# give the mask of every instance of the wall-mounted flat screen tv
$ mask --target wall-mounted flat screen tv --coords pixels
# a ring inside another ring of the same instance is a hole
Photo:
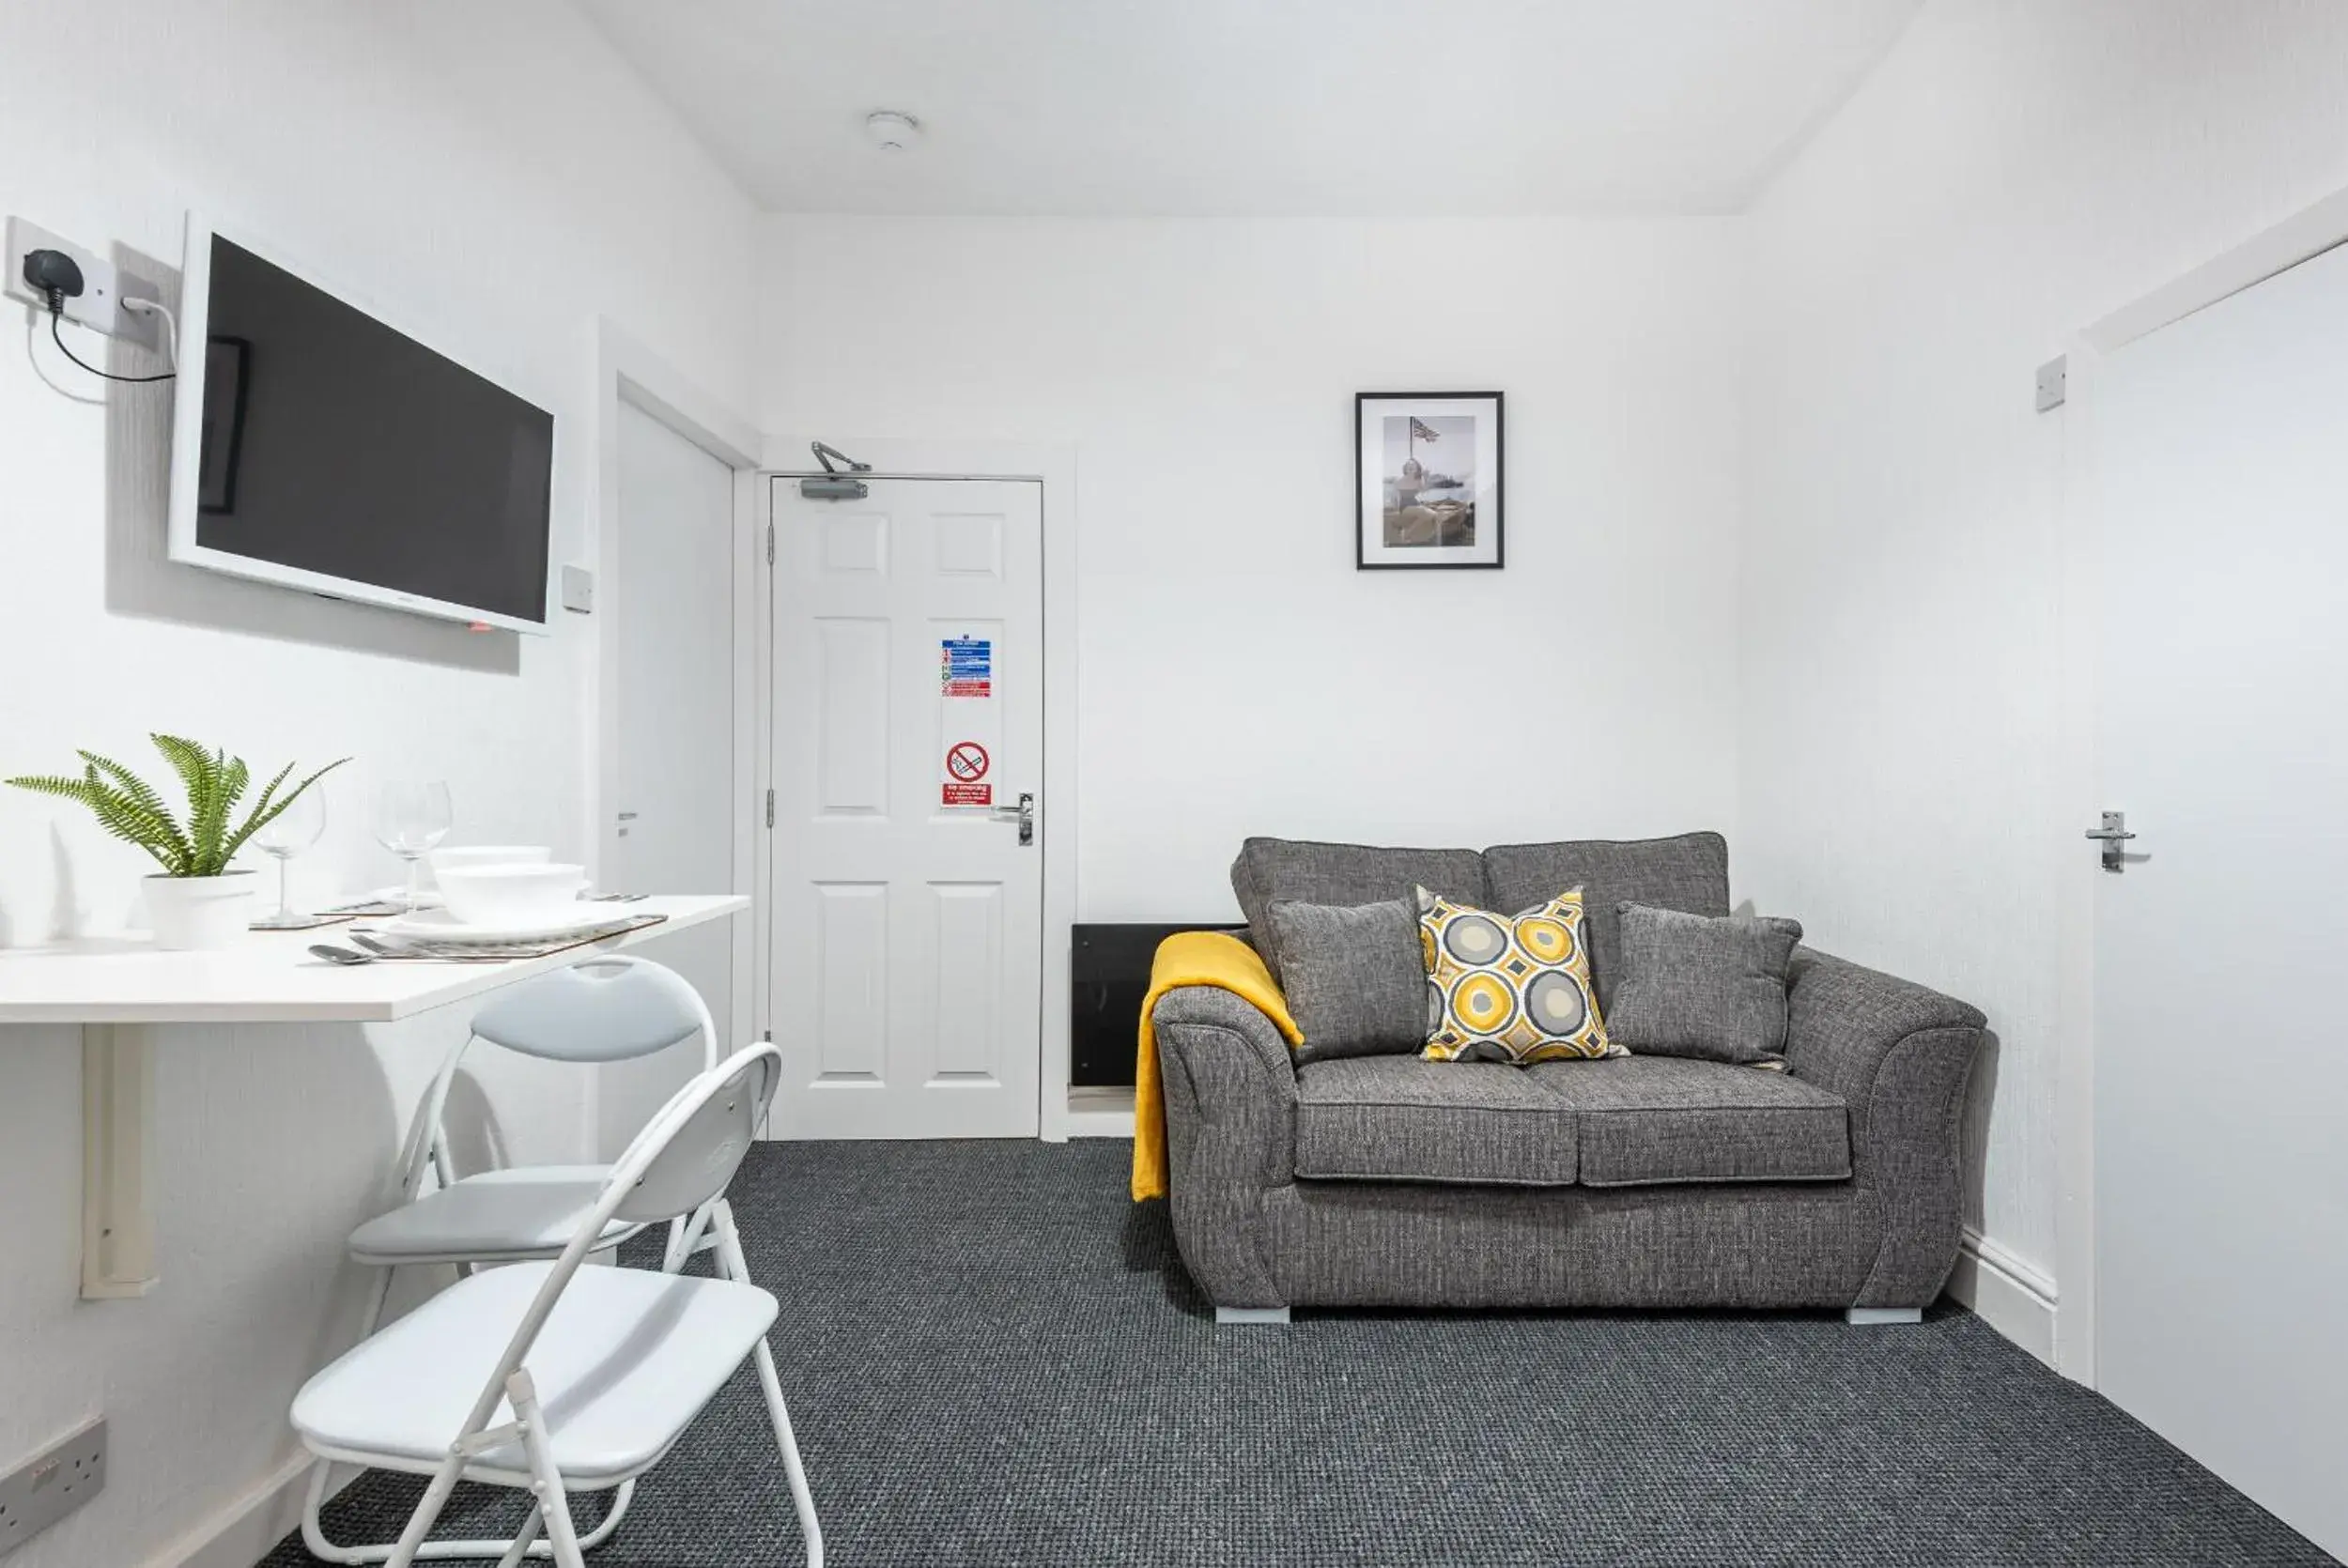
[[[191,218],[179,340],[169,529],[170,559],[265,582],[525,633],[547,630],[553,416],[511,390],[320,286],[247,243]]]

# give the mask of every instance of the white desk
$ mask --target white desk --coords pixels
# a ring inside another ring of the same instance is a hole
[[[83,1297],[143,1296],[154,1289],[152,1178],[153,1080],[152,1039],[144,1025],[178,1022],[391,1022],[578,962],[592,952],[620,950],[749,910],[746,896],[655,897],[622,908],[626,915],[663,914],[665,921],[545,958],[495,963],[384,961],[352,968],[330,964],[306,951],[314,942],[348,945],[348,931],[370,925],[365,920],[291,932],[255,932],[235,947],[209,953],[162,952],[142,940],[100,938],[37,948],[0,950],[0,1024],[74,1022],[82,1027],[84,1053]]]

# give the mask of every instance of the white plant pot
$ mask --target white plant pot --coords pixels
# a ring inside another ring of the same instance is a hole
[[[235,871],[220,876],[197,878],[149,876],[143,883],[146,904],[156,947],[168,950],[207,950],[227,947],[245,938],[251,920],[256,879],[251,871]]]

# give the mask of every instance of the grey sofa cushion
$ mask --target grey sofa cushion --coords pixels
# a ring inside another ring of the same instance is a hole
[[[1684,1058],[1633,1055],[1611,1060],[1540,1064],[1525,1071],[1556,1103],[1576,1113],[1580,1184],[1595,1188],[1673,1183],[1840,1180],[1851,1176],[1848,1109],[1841,1096],[1788,1075]]]
[[[1348,907],[1274,899],[1266,915],[1274,944],[1282,955],[1282,987],[1290,1015],[1305,1038],[1294,1050],[1297,1065],[1349,1056],[1417,1053],[1429,1034],[1429,992],[1416,913],[1413,906],[1398,899]]]
[[[1786,976],[1803,928],[1795,920],[1779,917],[1702,916],[1625,901],[1618,906],[1620,971],[1606,1022],[1610,1037],[1637,1053],[1690,1056],[1738,1065],[1782,1066],[1787,1022]]]
[[[1566,1186],[1577,1179],[1575,1116],[1528,1070],[1500,1063],[1423,1061],[1415,1057],[1378,1056],[1316,1063],[1298,1069],[1294,1162],[1298,1177]]]
[[[1488,908],[1489,899],[1483,857],[1471,850],[1385,848],[1257,837],[1246,839],[1229,875],[1238,902],[1275,978],[1285,979],[1275,940],[1266,941],[1268,906],[1276,899],[1339,907],[1394,899],[1410,900],[1417,884]],[[1609,897],[1635,897],[1627,892]]]
[[[1697,915],[1725,915],[1729,910],[1726,843],[1719,833],[1700,832],[1661,838],[1629,841],[1573,841],[1500,846],[1485,850],[1483,857],[1495,908],[1514,912],[1537,905],[1578,884],[1583,887],[1594,982],[1601,1010],[1610,1022],[1620,967],[1616,906],[1625,900]]]
[[[1321,1062],[1299,1068],[1296,1084],[1295,1173],[1299,1178],[1413,1181],[1530,1187],[1843,1180],[1851,1176],[1848,1112],[1841,1096],[1787,1075],[1682,1058],[1634,1056],[1606,1060],[1549,1062],[1523,1068],[1500,1064],[1381,1056]]]

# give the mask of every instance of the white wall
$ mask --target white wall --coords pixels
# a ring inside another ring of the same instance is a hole
[[[741,331],[753,219],[749,206],[568,6],[121,0],[76,10],[70,29],[36,7],[0,8],[0,207],[102,250],[116,242],[176,266],[191,205],[239,223],[402,319],[497,368],[558,416],[557,560],[594,561],[592,419],[597,314],[610,315],[726,404],[747,407],[750,349]],[[592,848],[595,623],[560,617],[554,637],[519,642],[173,568],[160,561],[168,391],[114,388],[101,405],[82,375],[24,331],[0,337],[0,773],[56,769],[82,745],[145,765],[151,728],[216,740],[261,763],[350,754],[321,850],[296,868],[299,889],[312,896],[393,880],[394,865],[368,842],[363,802],[373,781],[394,773],[452,780],[462,835]],[[348,1335],[356,1279],[338,1264],[342,1237],[366,1216],[400,1127],[455,1019],[387,1030],[167,1030],[159,1052],[162,1290],[148,1300],[80,1303],[76,1198],[79,1050],[71,1029],[0,1029],[0,1465],[100,1410],[113,1419],[114,1471],[96,1504],[10,1560],[10,1568],[177,1560],[173,1544],[258,1484],[293,1453],[285,1405],[302,1376]],[[16,792],[0,792],[0,945],[119,921],[142,858],[100,838],[86,820]],[[576,1156],[593,1106],[579,1075],[487,1067],[464,1120],[495,1124],[517,1154]]]
[[[1226,869],[1248,833],[1443,844],[1735,828],[1734,594],[1738,473],[1738,254],[1733,221],[1573,222],[950,220],[776,217],[765,220],[759,423],[765,431],[818,434],[855,453],[857,437],[1074,443],[1078,471],[1079,918],[1215,918],[1233,909]],[[1353,392],[1435,388],[1506,392],[1506,568],[1499,572],[1356,572],[1353,563]]]
[[[1748,220],[1755,272],[1747,428],[1749,530],[1743,594],[1741,885],[1768,908],[1799,913],[1821,945],[1942,987],[1985,1007],[1998,1040],[1992,1070],[1976,1088],[1977,1225],[2025,1262],[2054,1274],[2058,1228],[2056,1093],[2065,911],[2098,871],[2081,833],[2099,806],[2067,760],[2077,737],[2065,713],[2061,488],[2066,415],[2032,412],[2032,371],[2081,328],[2348,183],[2348,9],[2327,0],[1934,0],[1854,99],[1773,183]]]

